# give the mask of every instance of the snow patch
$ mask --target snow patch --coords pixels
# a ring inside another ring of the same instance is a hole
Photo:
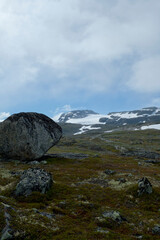
[[[109,131],[105,131],[105,133],[110,133],[114,131],[115,130],[107,130]]]
[[[81,134],[89,130],[94,130],[101,129],[101,127],[97,127],[87,126],[82,126],[79,130],[79,132],[73,134],[76,135]]]
[[[140,116],[136,114],[138,113],[134,113],[126,112],[125,113],[123,112],[119,113],[114,113],[109,116],[114,117],[116,117],[128,119],[132,118],[136,118]]]
[[[107,115],[94,114],[90,114],[89,116],[83,118],[73,119],[72,118],[66,121],[68,123],[78,124],[87,125],[103,124],[106,124],[98,121],[100,120],[98,119],[105,117],[107,117]]]
[[[142,125],[141,130],[153,129],[160,130],[160,124],[153,124],[155,125],[143,126]]]

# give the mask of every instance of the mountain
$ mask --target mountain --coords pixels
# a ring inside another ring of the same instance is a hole
[[[149,107],[147,108],[143,108],[139,110],[128,111],[116,112],[112,112],[105,115],[99,114],[91,110],[76,110],[65,113],[60,114],[60,115],[53,118],[53,120],[57,121],[63,128],[65,133],[70,134],[75,134],[73,135],[79,134],[90,131],[91,130],[104,132],[107,131],[126,129],[133,130],[137,130],[141,129],[143,130],[149,128],[155,128],[159,129],[159,126],[157,124],[160,124],[160,108],[154,107]],[[156,124],[156,126],[152,126],[153,124],[155,125]]]
[[[119,112],[113,112],[109,113],[106,115],[102,115],[95,112],[91,110],[76,110],[65,113],[62,113],[57,120],[57,122],[64,123],[70,123],[86,125],[103,124],[121,125],[130,124],[156,123],[160,121],[160,108],[154,107],[150,107],[148,108],[144,108],[140,110],[127,111]]]
[[[109,113],[106,117],[102,118],[99,119],[99,121],[104,123],[107,124],[123,125],[128,124],[139,124],[148,123],[146,124],[155,123],[159,123],[160,121],[160,109],[156,107],[151,107],[147,108],[144,108],[140,110],[129,111],[117,112]]]
[[[87,117],[91,115],[97,115],[99,114],[91,110],[75,110],[70,112],[69,112],[61,114],[61,115],[58,120],[60,122],[67,122],[74,123],[74,121],[78,119],[82,119]]]

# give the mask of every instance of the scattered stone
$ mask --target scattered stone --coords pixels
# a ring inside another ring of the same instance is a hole
[[[27,164],[34,165],[39,165],[40,163],[41,162],[34,160],[36,161],[32,161]]]
[[[125,218],[122,216],[121,215],[118,211],[108,210],[110,211],[106,211],[102,213],[102,216],[98,217],[97,216],[95,220],[97,224],[100,227],[106,227],[112,229],[116,228],[122,223],[125,221],[127,221],[126,218]]]
[[[78,205],[81,207],[84,207],[90,209],[92,209],[96,206],[94,204],[89,202],[90,201],[79,201]]]
[[[87,197],[83,195],[77,195],[77,199],[82,201],[86,201],[87,199]]]
[[[103,172],[108,175],[112,175],[116,173],[116,171],[108,169],[107,169]]]
[[[144,194],[151,194],[152,192],[152,186],[148,179],[145,177],[144,177],[138,181],[138,195],[140,196]]]
[[[54,218],[55,216],[56,215],[45,212],[41,212],[36,209],[33,209],[35,213],[37,213],[41,215],[42,216],[44,216],[50,219]]]
[[[109,232],[109,231],[104,229],[100,227],[99,226],[96,230],[97,233],[108,234]]]
[[[60,126],[48,117],[42,114],[34,113],[30,112],[26,113],[22,112],[17,114],[12,115],[1,123],[0,124],[0,155],[5,158],[20,159],[20,160],[31,159],[36,159],[41,157],[53,146],[58,142],[62,135],[62,130]]]
[[[11,206],[3,203],[4,207],[4,214],[6,225],[4,229],[3,228],[0,240],[3,240],[14,239],[14,231],[11,227],[10,225],[11,217],[11,216],[8,212],[9,209],[12,208]]]
[[[44,160],[39,163],[46,165],[47,163],[48,162]]]
[[[152,233],[156,235],[160,235],[160,225],[155,225],[152,229]]]
[[[134,234],[133,237],[135,237],[137,239],[143,239],[143,236],[139,234]]]
[[[122,183],[126,183],[127,182],[125,178],[121,178],[117,179],[120,183],[121,184]]]
[[[122,216],[121,215],[118,211],[108,210],[110,211],[107,211],[102,214],[103,218],[108,219],[113,219],[111,220],[115,221],[119,223],[122,223],[123,221],[127,221],[126,218],[125,218]]]
[[[24,171],[19,182],[16,187],[15,194],[17,196],[29,196],[33,191],[37,191],[43,193],[43,194],[51,188],[53,182],[52,175],[44,170],[43,169],[35,168],[31,168],[29,169]]]

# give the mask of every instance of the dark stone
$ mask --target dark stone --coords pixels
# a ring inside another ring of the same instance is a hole
[[[160,225],[155,225],[152,229],[152,233],[156,235],[160,235]]]
[[[140,196],[144,194],[151,194],[152,192],[152,186],[148,179],[145,177],[144,177],[138,181],[138,195]]]
[[[121,183],[125,183],[126,181],[126,179],[124,178],[118,178],[120,179],[116,179]]]
[[[31,168],[29,169],[24,171],[19,182],[16,187],[15,194],[17,196],[29,196],[33,191],[37,191],[44,194],[45,193],[51,188],[53,182],[51,174],[46,172],[45,170],[37,168]]]
[[[14,232],[13,228],[12,228],[10,223],[11,219],[11,216],[8,212],[9,209],[13,209],[14,210],[10,205],[4,204],[3,203],[4,207],[4,215],[6,224],[3,230],[2,231],[1,235],[0,240],[5,240],[14,239]]]
[[[112,175],[116,173],[116,171],[108,169],[107,169],[103,172],[108,175]]]
[[[103,218],[107,219],[111,219],[116,222],[118,223],[122,223],[123,221],[127,221],[125,217],[124,217],[117,211],[116,211],[111,210],[107,211],[102,214]]]
[[[17,114],[12,115],[0,124],[0,154],[2,157],[16,159],[36,159],[41,157],[53,146],[58,142],[62,135],[62,131],[61,127],[48,117],[42,114],[30,112],[26,113],[22,112]]]

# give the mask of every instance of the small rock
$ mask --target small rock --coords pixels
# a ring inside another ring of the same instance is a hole
[[[121,183],[125,183],[126,181],[126,179],[124,178],[118,178],[120,179],[116,179]]]
[[[152,192],[152,186],[148,179],[145,177],[144,177],[138,181],[138,195],[140,196],[146,193],[147,194],[151,194]]]
[[[39,163],[43,164],[47,164],[47,162],[48,161],[44,160]]]
[[[134,234],[133,236],[137,239],[143,239],[143,236],[139,234]]]
[[[100,227],[99,226],[96,230],[97,233],[108,234],[109,232],[109,231],[104,229]]]
[[[125,220],[127,219],[122,216],[121,215],[118,211],[114,211],[110,210],[112,211],[107,211],[102,214],[102,215],[105,219],[108,218],[112,219],[112,220],[117,222],[120,223],[124,221],[127,221]]]
[[[152,229],[152,233],[156,235],[160,235],[160,225],[155,225]]]
[[[44,216],[50,219],[54,218],[55,216],[56,215],[45,212],[41,212],[36,209],[33,209],[35,213],[37,213],[41,215],[42,216]]]
[[[5,240],[14,239],[14,231],[11,227],[10,223],[11,219],[11,215],[8,213],[8,209],[13,209],[10,205],[6,204],[3,203],[4,207],[4,215],[6,224],[4,230],[3,228],[0,240]]]
[[[67,204],[66,205],[66,201],[62,201],[58,203],[58,207],[63,208],[61,209],[65,209]]]
[[[89,202],[90,201],[80,201],[78,205],[82,207],[88,208],[89,209],[93,209],[95,205],[94,204]]]
[[[41,163],[39,162],[35,160],[36,161],[32,161],[27,164],[34,165],[39,165]]]
[[[116,173],[116,171],[108,169],[107,169],[103,172],[108,175],[112,175]]]
[[[24,171],[21,177],[21,179],[19,183],[18,183],[16,187],[15,194],[17,196],[26,196],[30,195],[33,191],[37,191],[43,193],[43,194],[51,188],[53,181],[52,176],[51,174],[46,172],[45,170],[37,168],[31,168],[29,169]]]

